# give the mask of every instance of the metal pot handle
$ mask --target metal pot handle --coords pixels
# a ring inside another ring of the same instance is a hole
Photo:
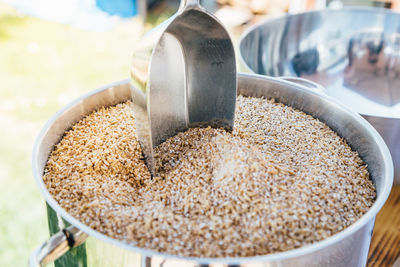
[[[295,83],[299,85],[303,86],[311,90],[312,91],[322,94],[327,95],[326,89],[322,86],[317,83],[314,82],[309,80],[297,77],[286,76],[282,76],[277,78],[290,82]]]
[[[53,235],[50,239],[46,241],[32,252],[29,259],[29,267],[40,267],[45,266],[50,263],[56,260],[67,252],[72,248],[76,247],[84,243],[87,238],[87,234],[82,231],[74,226],[70,226],[66,228]]]

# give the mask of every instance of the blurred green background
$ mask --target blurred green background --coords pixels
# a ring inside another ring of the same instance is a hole
[[[44,198],[40,194],[34,181],[31,169],[31,152],[35,138],[46,121],[60,108],[80,95],[105,84],[129,77],[130,57],[135,43],[145,31],[167,17],[169,13],[159,16],[150,14],[145,25],[139,18],[119,21],[111,30],[100,32],[90,32],[60,24],[22,15],[13,8],[0,2],[0,168],[0,266],[26,266],[30,252],[48,237]]]

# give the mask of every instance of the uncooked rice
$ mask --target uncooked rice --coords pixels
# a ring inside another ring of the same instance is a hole
[[[362,216],[373,204],[376,193],[365,164],[343,139],[322,122],[302,112],[271,100],[239,96],[237,100],[234,131],[230,134],[221,129],[205,128],[190,129],[171,138],[155,149],[158,176],[152,178],[145,164],[138,141],[130,102],[96,111],[81,120],[68,131],[50,155],[43,178],[50,193],[67,212],[90,227],[104,234],[136,246],[177,255],[201,257],[239,257],[260,255],[293,249],[322,240],[346,228]]]

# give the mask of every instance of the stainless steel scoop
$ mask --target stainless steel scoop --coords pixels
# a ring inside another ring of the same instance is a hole
[[[153,148],[179,132],[192,127],[210,125],[214,127],[222,127],[228,130],[233,128],[236,97],[236,67],[234,49],[230,38],[226,30],[217,19],[200,6],[198,0],[182,0],[179,9],[176,14],[144,36],[134,51],[131,69],[131,88],[136,88],[141,90],[131,90],[135,105],[134,111],[139,139],[149,169],[154,176]]]

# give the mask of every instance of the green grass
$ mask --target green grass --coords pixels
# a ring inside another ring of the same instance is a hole
[[[112,30],[105,32],[89,32],[63,25],[21,15],[13,9],[0,3],[0,163],[0,266],[26,266],[30,252],[48,237],[44,199],[40,194],[34,182],[31,167],[31,153],[34,140],[46,120],[62,106],[85,92],[108,83],[128,77],[131,51],[144,30],[142,23],[137,19],[121,22]]]

